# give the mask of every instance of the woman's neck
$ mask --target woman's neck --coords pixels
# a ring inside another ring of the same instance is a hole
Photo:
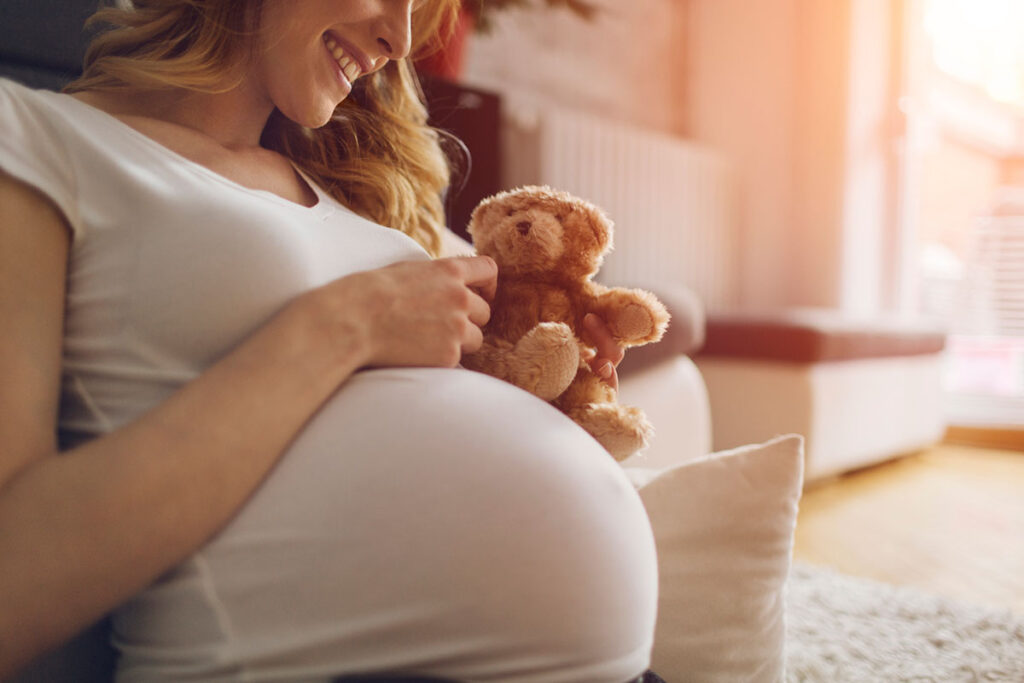
[[[257,147],[264,128],[274,107],[271,101],[243,83],[230,91],[212,94],[181,90],[162,91],[141,93],[137,91],[86,91],[72,94],[76,98],[116,116],[134,116],[150,118],[182,126],[203,134],[227,149],[238,150]]]

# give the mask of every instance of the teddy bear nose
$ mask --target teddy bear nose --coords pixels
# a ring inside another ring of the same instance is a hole
[[[521,221],[516,224],[517,229],[520,234],[525,236],[529,231],[532,225],[532,223],[528,221]]]

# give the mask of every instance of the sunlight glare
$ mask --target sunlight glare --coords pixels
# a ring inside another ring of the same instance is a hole
[[[1024,3],[1019,0],[927,0],[924,28],[931,42],[933,59],[938,68],[952,77],[980,88],[995,100],[1024,107]]]

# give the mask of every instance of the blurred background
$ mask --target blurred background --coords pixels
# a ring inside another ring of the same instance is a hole
[[[823,307],[858,316],[924,319],[948,332],[943,371],[944,409],[952,425],[1024,429],[1024,39],[1024,3],[1014,0],[660,0],[570,2],[484,2],[484,25],[469,30],[460,67],[448,75],[461,84],[500,95],[504,157],[500,185],[538,178],[594,197],[621,223],[624,216],[646,225],[623,225],[620,229],[686,232],[684,258],[643,265],[647,272],[669,270],[699,293],[711,310]],[[592,177],[601,164],[620,167],[603,179]],[[608,262],[614,276],[635,280],[616,263]]]

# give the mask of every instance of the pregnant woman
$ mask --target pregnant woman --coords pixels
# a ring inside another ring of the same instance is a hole
[[[626,683],[645,671],[652,643],[658,584],[652,534],[641,503],[615,463],[588,435],[546,403],[499,381],[458,368],[461,353],[477,349],[496,282],[494,262],[482,257],[438,258],[444,233],[440,196],[449,176],[436,131],[430,129],[408,57],[442,31],[457,8],[454,0],[135,0],[100,12],[105,31],[92,42],[82,76],[59,95],[0,80],[0,497],[0,679],[112,610],[120,681],[307,681],[354,674],[404,674],[470,681]],[[594,367],[613,383],[620,353],[605,329]]]

